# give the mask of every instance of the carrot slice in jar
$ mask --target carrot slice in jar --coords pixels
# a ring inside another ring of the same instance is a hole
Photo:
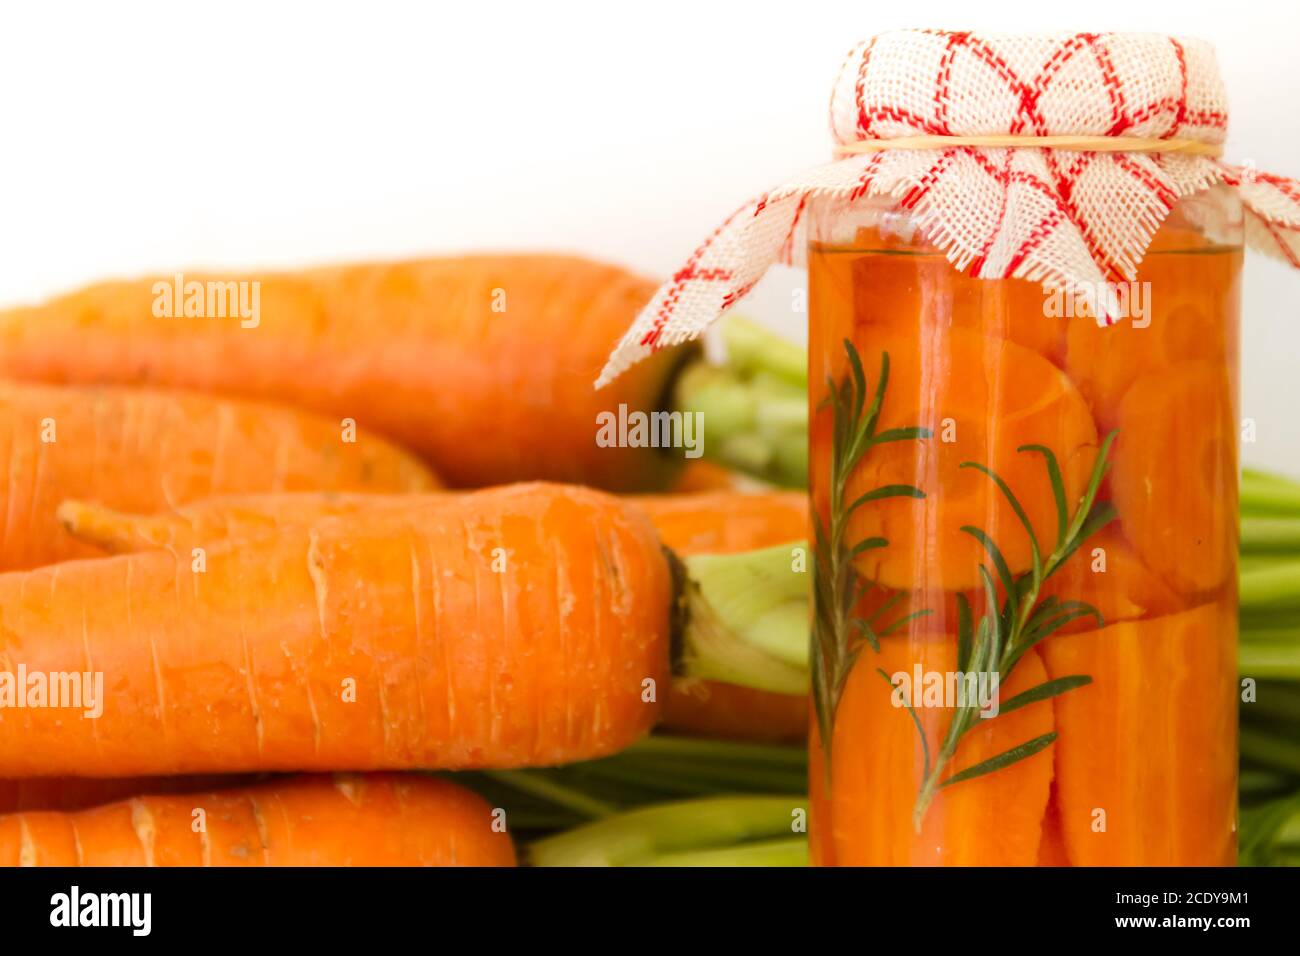
[[[1238,326],[1241,250],[1197,254],[1161,252],[1155,243],[1138,270],[1139,293],[1145,315],[1131,315],[1110,327],[1100,326],[1092,317],[1080,316],[1069,320],[1066,335],[1066,369],[1090,405],[1100,428],[1105,431],[1118,426],[1120,405],[1131,386],[1141,378],[1191,362],[1206,362],[1235,370],[1238,366]],[[1162,248],[1180,242],[1204,246],[1205,240],[1181,230],[1162,241]]]
[[[1015,279],[991,281],[958,272],[946,256],[933,245],[919,249],[869,227],[857,231],[856,251],[869,253],[853,258],[853,305],[857,323],[887,326],[900,329],[920,326],[933,333],[955,329],[1010,340],[1058,364],[1064,363],[1066,323],[1045,314],[1046,293],[1039,283]]]
[[[1145,565],[1119,529],[1118,523],[1113,523],[1088,538],[1079,550],[1053,575],[1045,582],[1039,597],[1056,596],[1063,601],[1078,600],[1090,604],[1098,610],[1105,624],[1170,613],[1182,607],[1178,595]],[[1074,633],[1096,629],[1095,619],[1088,617],[1068,624],[1057,633]]]
[[[1206,605],[1171,616],[1117,624],[1097,631],[1049,638],[1041,646],[1050,678],[1080,673],[1092,676],[1092,683],[1055,698],[1057,791],[1066,848],[1074,865],[1234,865],[1236,857],[1236,779],[1235,612],[1227,603]]]
[[[1237,470],[1234,404],[1227,375],[1221,366],[1196,363],[1145,377],[1132,385],[1119,410],[1119,433],[1114,446],[1110,488],[1124,532],[1148,566],[1182,594],[1197,594],[1222,585],[1236,561]]]
[[[987,557],[977,540],[961,528],[977,526],[999,543],[1013,574],[1028,570],[1032,559],[1029,538],[1006,499],[986,474],[960,465],[971,460],[992,469],[1004,479],[1028,514],[1043,553],[1049,553],[1058,532],[1052,489],[1039,455],[1018,450],[1025,444],[1041,444],[1053,450],[1061,465],[1068,501],[1080,499],[1097,451],[1097,432],[1084,401],[1062,372],[1041,356],[1014,343],[956,330],[930,333],[873,327],[858,330],[857,348],[872,387],[881,366],[882,352],[889,355],[890,377],[876,433],[919,424],[932,430],[929,440],[889,442],[874,447],[848,482],[846,502],[882,485],[919,485],[926,498],[886,498],[856,510],[848,525],[852,541],[884,536],[890,546],[865,552],[858,560],[859,572],[891,589],[966,590],[979,586],[978,567]],[[814,448],[813,462],[830,457]],[[829,409],[817,410],[817,418],[829,418]]]
[[[1035,866],[1052,774],[1051,747],[1002,769],[939,789],[925,814],[919,834],[914,827],[913,812],[925,767],[919,733],[907,709],[893,704],[894,690],[877,671],[914,673],[914,667],[946,675],[956,670],[956,645],[953,637],[883,639],[879,655],[865,649],[846,682],[834,720],[830,787],[826,786],[821,748],[813,734],[810,786],[813,833],[810,848],[818,865],[900,866],[905,865]],[[1053,730],[1051,703],[1043,701],[988,719],[979,719],[958,746],[947,775],[954,774]],[[1044,681],[1046,671],[1032,649],[1022,658],[998,692],[1002,702]],[[954,710],[933,706],[915,708],[932,752],[936,753]]]
[[[1055,782],[1053,782],[1047,808],[1044,816],[1038,854],[1037,866],[1042,867],[1062,867],[1072,865],[1069,858],[1060,821],[1059,806]]]

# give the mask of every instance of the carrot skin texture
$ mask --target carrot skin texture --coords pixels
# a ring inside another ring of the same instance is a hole
[[[430,472],[412,456],[359,427],[355,442],[345,441],[342,423],[271,405],[218,399],[204,395],[110,388],[71,388],[0,383],[0,463],[6,478],[0,486],[0,571],[28,568],[97,553],[69,537],[60,526],[55,511],[63,499],[83,497],[126,510],[155,511],[211,495],[259,491],[349,490],[356,491],[420,491],[438,487]]]
[[[104,712],[97,720],[49,707],[0,709],[0,776],[111,776],[304,770],[453,769],[550,765],[600,756],[623,748],[655,724],[660,712],[645,682],[668,686],[671,579],[657,536],[645,515],[615,498],[588,489],[532,484],[447,497],[445,505],[397,515],[328,518],[254,542],[232,542],[207,549],[205,571],[196,573],[188,554],[156,550],[0,576],[0,666],[43,672],[103,672]]]
[[[369,776],[301,777],[252,787],[186,794],[147,795],[71,813],[48,811],[0,815],[0,866],[513,866],[516,860],[509,836],[494,831],[491,808],[475,794],[450,782],[429,777],[378,774]],[[205,832],[195,832],[196,811],[202,809]]]
[[[116,553],[162,547],[187,555],[194,545],[225,540],[244,540],[274,534],[288,525],[309,523],[327,515],[373,514],[440,506],[441,496],[258,495],[202,501],[166,514],[141,516],[120,514],[91,505],[67,503],[60,511],[72,533]],[[683,555],[736,553],[807,538],[809,509],[803,492],[739,493],[728,490],[681,495],[639,495],[626,499],[650,517],[663,544]],[[665,704],[661,728],[675,732],[731,739],[786,743],[803,740],[807,732],[807,695],[777,694],[714,681],[676,680]]]
[[[658,449],[597,446],[597,414],[626,406],[648,413],[658,410],[683,349],[666,349],[597,393],[592,386],[609,351],[658,284],[609,265],[566,256],[496,254],[346,266],[250,277],[186,275],[192,281],[244,279],[260,282],[260,325],[242,329],[237,320],[155,318],[153,279],[98,284],[39,306],[0,312],[0,375],[19,380],[180,387],[279,401],[337,417],[351,416],[419,452],[452,486],[469,487],[537,479],[579,482],[617,490],[651,490],[666,486],[681,462]]]

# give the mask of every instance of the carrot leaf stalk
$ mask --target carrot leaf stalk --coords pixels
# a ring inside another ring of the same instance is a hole
[[[696,555],[683,558],[682,598],[685,613],[675,671],[679,676],[728,682],[777,693],[800,694],[807,692],[808,576],[798,568],[808,546],[803,541],[759,550],[727,555]]]
[[[731,795],[665,803],[628,811],[534,842],[527,850],[528,861],[535,866],[727,865],[721,854],[734,853],[733,861],[747,859],[751,866],[785,860],[788,866],[807,860],[793,844],[803,842],[796,827],[804,817],[808,801],[804,795],[756,796]]]
[[[1099,627],[1104,626],[1100,612],[1088,603],[1049,596],[1039,601],[1042,585],[1092,535],[1117,517],[1111,504],[1096,504],[1096,497],[1108,466],[1107,459],[1116,434],[1113,430],[1102,442],[1085,491],[1071,516],[1057,458],[1049,448],[1039,445],[1022,446],[1018,451],[1041,455],[1057,502],[1058,526],[1056,542],[1051,552],[1043,557],[1031,521],[1006,482],[988,467],[972,461],[962,464],[986,475],[1006,498],[1030,539],[1032,569],[1014,577],[1000,549],[990,536],[977,527],[962,527],[987,551],[993,570],[983,563],[979,568],[989,608],[975,625],[964,603],[959,628],[959,671],[988,675],[989,686],[1001,687],[1024,654],[1064,626],[1082,618],[1093,618]],[[914,806],[913,823],[919,833],[924,815],[939,789],[1000,770],[1036,754],[1054,743],[1056,732],[1032,738],[977,764],[943,776],[965,733],[979,723],[981,704],[973,702],[957,706],[933,761],[929,761]],[[1042,683],[1002,703],[998,716],[1091,683],[1089,675],[1071,675]],[[999,584],[1003,592],[1002,603],[997,600]]]
[[[687,364],[677,378],[673,396],[674,410],[701,414],[705,457],[742,472],[780,486],[805,487],[808,473],[807,380],[805,350],[743,319],[732,318],[723,326],[727,358],[723,364],[711,364],[701,357]]]

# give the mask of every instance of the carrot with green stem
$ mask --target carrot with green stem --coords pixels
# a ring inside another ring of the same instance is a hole
[[[59,503],[68,498],[85,498],[126,510],[155,511],[215,494],[332,489],[359,491],[422,491],[438,486],[429,471],[414,458],[353,422],[334,421],[277,406],[220,399],[205,395],[112,388],[59,387],[0,383],[0,463],[7,477],[0,490],[0,571],[31,567],[96,553],[64,533],[55,514]]]
[[[582,482],[619,491],[665,488],[683,461],[683,450],[643,442],[599,440],[601,415],[679,413],[671,427],[685,427],[680,414],[694,408],[672,404],[679,373],[695,353],[687,347],[666,350],[599,392],[591,387],[612,345],[654,291],[656,283],[613,266],[567,256],[493,254],[321,268],[294,273],[236,276],[186,275],[178,296],[174,275],[98,284],[39,305],[0,312],[0,375],[25,381],[182,387],[287,403],[336,417],[351,416],[421,454],[450,485],[468,487],[535,479]],[[224,289],[257,290],[257,316],[230,317]],[[705,454],[726,443],[710,422]],[[744,464],[761,467],[751,440]]]
[[[790,568],[807,529],[806,497],[796,492],[751,493],[705,492],[691,495],[643,495],[628,499],[650,517],[662,543],[687,560],[689,578],[703,583],[707,597],[731,615],[730,627],[743,615],[745,632],[760,646],[765,640],[777,657],[790,657],[786,649],[793,639],[798,648],[806,631],[805,576]],[[441,496],[321,495],[277,495],[271,494],[208,499],[167,513],[146,516],[128,515],[80,502],[66,502],[58,513],[71,533],[114,554],[162,546],[186,555],[195,545],[226,540],[250,540],[332,515],[389,514],[442,505]],[[722,681],[687,678],[674,681],[661,724],[667,730],[728,738],[778,742],[800,740],[807,731],[806,694],[772,692]],[[798,652],[789,662],[801,667],[803,657]]]
[[[499,768],[563,763],[612,753],[634,741],[658,721],[674,659],[686,674],[743,673],[748,682],[777,691],[802,686],[802,671],[746,642],[681,574],[677,559],[665,552],[648,518],[632,504],[585,488],[523,484],[446,498],[406,513],[329,517],[255,540],[216,543],[197,556],[160,549],[0,576],[0,662],[9,672],[46,673],[98,672],[104,675],[103,715],[89,720],[52,707],[0,709],[0,776],[129,775],[322,769]]]
[[[24,812],[0,815],[0,866],[212,866],[514,866],[515,858],[510,838],[494,820],[492,808],[473,793],[449,782],[421,776],[376,775],[296,778],[252,787],[185,794],[145,795],[77,812]]]

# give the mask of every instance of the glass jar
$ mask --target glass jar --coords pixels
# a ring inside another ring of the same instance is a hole
[[[810,827],[813,862],[824,865],[1232,865],[1236,857],[1236,662],[1240,209],[1234,194],[1216,188],[1181,201],[1155,236],[1133,282],[1112,286],[1122,319],[1100,327],[1083,297],[1051,292],[1033,281],[971,279],[924,239],[913,216],[892,201],[816,202],[809,210],[811,497],[817,527]]]

